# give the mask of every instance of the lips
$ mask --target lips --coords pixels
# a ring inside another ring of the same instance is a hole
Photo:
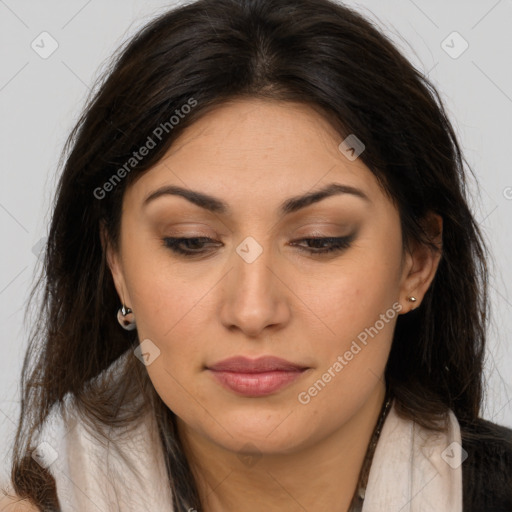
[[[257,359],[249,359],[245,357],[235,357],[224,360],[207,367],[218,383],[239,395],[257,397],[268,395],[280,390],[300,377],[308,367],[279,358],[271,356],[265,356]]]

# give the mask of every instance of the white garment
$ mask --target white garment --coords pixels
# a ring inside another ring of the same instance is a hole
[[[115,442],[109,444],[102,435],[92,436],[74,409],[66,406],[64,415],[52,413],[48,422],[46,422],[39,438],[43,458],[49,463],[48,469],[56,481],[57,493],[62,512],[110,511],[129,512],[173,512],[171,491],[169,487],[162,448],[160,448],[156,424],[150,415],[133,431],[128,435],[123,433],[118,429],[109,433]]]
[[[397,416],[394,403],[384,422],[371,465],[362,512],[385,512],[389,511],[412,512],[462,512],[462,463],[465,458],[461,443],[460,426],[453,412],[449,410],[449,424],[445,433],[437,433],[425,429],[416,423]]]
[[[63,512],[105,511],[138,512],[173,512],[172,499],[168,484],[162,449],[157,441],[156,424],[149,417],[137,430],[135,435],[123,436],[117,449],[113,445],[108,450],[106,442],[91,436],[71,409],[66,409],[65,420],[61,414],[52,414],[41,433],[39,455],[42,463],[46,464],[56,481],[58,496]],[[369,475],[363,512],[462,512],[462,455],[459,423],[454,414],[450,411],[447,433],[440,434],[425,430],[416,423],[402,419],[397,415],[393,404],[385,420],[375,452]]]

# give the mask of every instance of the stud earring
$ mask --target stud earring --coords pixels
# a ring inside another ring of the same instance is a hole
[[[132,310],[123,304],[121,308],[118,311],[117,315],[117,319],[119,323],[123,329],[130,331],[136,328],[136,325]],[[131,318],[128,316],[131,315]]]
[[[413,296],[412,296],[408,298],[408,301],[413,303],[417,301],[417,299]]]

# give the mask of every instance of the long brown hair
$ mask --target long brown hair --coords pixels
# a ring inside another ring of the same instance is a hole
[[[106,384],[92,384],[102,371],[138,344],[137,333],[122,330],[115,319],[119,303],[100,238],[100,225],[104,225],[114,245],[118,240],[122,198],[126,187],[160,160],[181,132],[214,107],[231,98],[249,97],[306,103],[321,112],[338,130],[341,138],[354,133],[367,147],[360,157],[399,209],[405,247],[412,241],[430,243],[421,225],[429,211],[443,217],[443,253],[436,276],[419,309],[398,318],[385,378],[400,414],[432,429],[450,408],[461,421],[478,418],[482,396],[482,362],[485,345],[487,302],[485,245],[466,198],[465,171],[467,166],[438,94],[426,77],[413,67],[381,32],[355,11],[327,0],[200,0],[165,12],[139,31],[115,56],[111,66],[97,84],[63,151],[63,171],[58,185],[42,272],[38,285],[41,317],[34,329],[23,366],[21,411],[11,476],[15,491],[45,509],[58,510],[55,484],[50,474],[31,458],[37,432],[52,407],[70,395],[92,429],[136,423],[141,406],[148,407],[156,416],[176,511],[201,510],[196,486],[176,433],[175,418],[156,393],[142,364],[134,357],[128,358],[119,378]],[[156,146],[137,163],[129,159],[151,136]]]

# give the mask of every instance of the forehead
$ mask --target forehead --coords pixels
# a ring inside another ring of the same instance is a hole
[[[216,107],[186,129],[174,143],[167,155],[175,159],[182,153],[187,153],[187,159],[192,151],[188,146],[202,149],[201,155],[217,154],[220,158],[233,160],[238,165],[244,163],[256,165],[255,158],[289,161],[300,161],[303,156],[324,156],[328,152],[334,157],[338,156],[337,146],[341,140],[340,136],[323,116],[310,106],[300,103],[265,100],[252,98],[231,100]]]
[[[243,205],[268,203],[273,197],[279,202],[284,198],[311,190],[333,182],[364,189],[368,195],[377,195],[382,192],[374,176],[360,159],[350,161],[338,147],[343,139],[324,116],[306,104],[255,99],[238,99],[219,105],[184,130],[174,142],[165,156],[139,179],[135,183],[130,192],[131,199],[142,201],[156,188],[163,185],[175,185],[196,190],[235,201],[238,197]]]

